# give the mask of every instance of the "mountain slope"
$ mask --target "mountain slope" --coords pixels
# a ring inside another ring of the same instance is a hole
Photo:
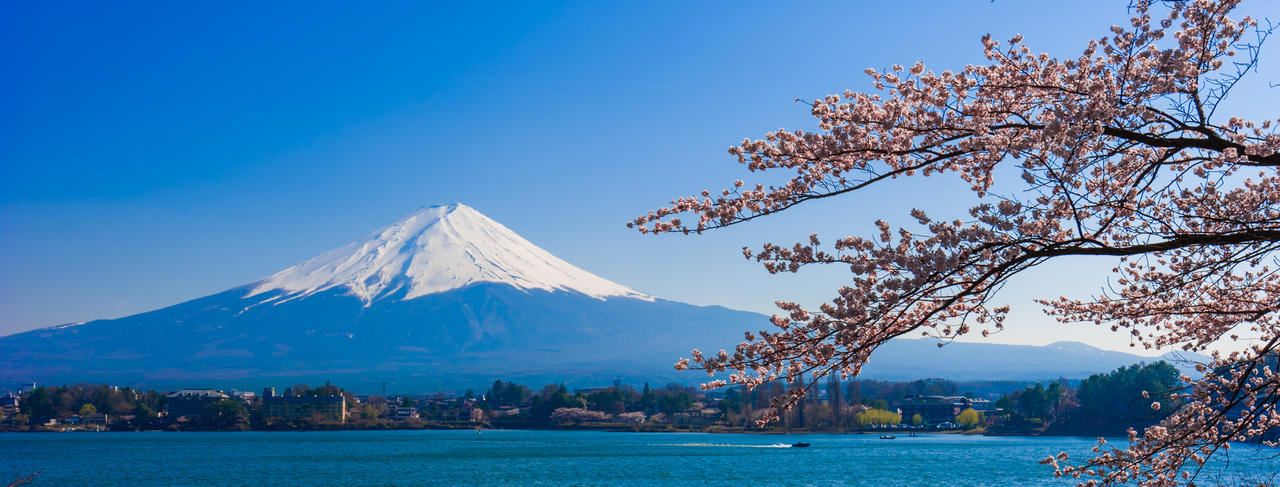
[[[281,294],[247,296],[248,288],[236,289],[140,315],[14,335],[0,339],[0,380],[7,381],[108,381],[127,384],[276,384],[293,380],[343,380],[345,384],[370,386],[383,382],[422,391],[478,386],[496,378],[524,378],[556,381],[588,376],[611,378],[618,375],[666,380],[678,379],[670,364],[690,349],[685,343],[726,343],[735,336],[730,332],[758,319],[758,315],[715,307],[699,307],[665,300],[615,299],[604,301],[576,293],[519,290],[503,284],[480,283],[449,292],[432,294],[411,300],[385,300],[369,305],[337,288],[276,305],[269,301]]]

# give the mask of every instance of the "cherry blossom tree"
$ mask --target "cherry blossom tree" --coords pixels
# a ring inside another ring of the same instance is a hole
[[[576,423],[605,421],[613,417],[605,412],[589,410],[584,408],[574,408],[562,407],[554,410],[550,416],[550,418],[560,423],[567,423],[571,422]]]
[[[638,411],[633,412],[626,412],[616,415],[619,422],[631,424],[637,424],[644,423],[646,419],[645,413]]]
[[[733,183],[729,189],[680,198],[629,223],[643,233],[699,233],[752,221],[815,200],[844,196],[893,180],[921,177],[956,177],[971,188],[979,202],[963,219],[932,219],[924,209],[913,209],[905,227],[878,220],[872,236],[846,236],[823,246],[815,233],[807,242],[742,250],[774,274],[825,264],[849,268],[852,281],[816,310],[781,301],[771,331],[749,332],[735,349],[708,356],[696,350],[676,365],[728,376],[708,382],[705,388],[783,380],[791,384],[766,419],[791,406],[824,376],[856,377],[876,347],[895,337],[924,334],[947,340],[975,332],[985,336],[1004,327],[1008,309],[995,299],[1003,284],[1041,263],[1078,256],[1109,256],[1117,262],[1100,294],[1086,300],[1047,296],[1038,302],[1060,322],[1091,322],[1129,335],[1133,344],[1151,349],[1216,350],[1226,341],[1234,352],[1218,353],[1165,405],[1151,399],[1151,408],[1178,408],[1159,425],[1130,433],[1130,445],[1121,449],[1100,441],[1094,458],[1076,460],[1063,455],[1045,459],[1058,473],[1090,484],[1174,485],[1192,482],[1210,456],[1277,428],[1280,379],[1274,364],[1280,344],[1280,262],[1280,120],[1253,121],[1217,113],[1236,82],[1252,71],[1271,25],[1234,12],[1239,0],[1131,4],[1132,21],[1087,44],[1078,57],[1062,59],[1032,51],[1020,35],[1003,43],[984,36],[986,63],[938,73],[921,64],[866,70],[873,90],[831,95],[811,103],[817,130],[777,130],[728,150],[750,172],[780,185]]]

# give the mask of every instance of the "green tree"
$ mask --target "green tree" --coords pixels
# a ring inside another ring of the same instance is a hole
[[[1023,413],[1032,418],[1046,419],[1047,414],[1047,409],[1050,403],[1050,399],[1048,393],[1042,385],[1037,383],[1032,387],[1025,390],[1018,399],[1018,406]]]
[[[570,395],[563,384],[556,385],[552,384],[544,387],[541,394],[533,397],[533,403],[530,409],[530,416],[537,420],[548,420],[552,412],[561,408],[586,408],[586,399],[578,395]]]
[[[491,388],[486,394],[485,399],[491,409],[496,409],[501,406],[507,405],[512,406],[517,406],[532,395],[527,387],[516,383],[505,383],[500,380],[496,380]]]
[[[305,395],[322,397],[333,396],[337,396],[341,395],[341,389],[333,385],[326,381],[323,386],[314,389],[306,390]],[[302,392],[298,395],[304,395]]]
[[[682,390],[677,392],[664,391],[666,393],[659,396],[658,403],[658,408],[662,413],[671,414],[677,412],[684,411],[692,407],[693,401],[693,397],[687,392]]]
[[[591,393],[587,397],[588,404],[590,409],[607,412],[611,414],[619,414],[626,411],[626,405],[637,403],[640,398],[638,393],[632,388],[612,387]]]
[[[650,387],[648,383],[645,383],[643,389],[639,404],[642,410],[648,413],[653,413],[657,411],[658,396]]]
[[[155,409],[153,409],[147,404],[143,402],[139,402],[134,409],[135,416],[144,420],[149,420],[156,417]]]
[[[57,416],[57,408],[54,401],[54,392],[48,387],[41,386],[36,388],[30,392],[21,400],[20,409],[24,411],[28,411],[32,420],[40,422]]]
[[[207,408],[203,420],[205,425],[222,429],[244,429],[247,425],[248,416],[247,411],[243,404],[239,401],[231,399],[224,399],[212,403]]]
[[[1182,385],[1179,372],[1171,364],[1162,361],[1152,364],[1142,364],[1119,368],[1108,374],[1095,374],[1081,382],[1077,395],[1079,403],[1076,421],[1102,426],[1108,431],[1120,432],[1129,427],[1141,428],[1153,424],[1168,415],[1173,408],[1165,407],[1158,411],[1151,409],[1151,403],[1158,401],[1165,406],[1173,406],[1169,394]],[[1142,397],[1145,391],[1149,397]]]
[[[78,415],[85,416],[97,413],[97,409],[92,403],[86,403],[79,408]]]
[[[901,415],[890,411],[879,409],[870,409],[870,410],[859,412],[855,417],[855,421],[858,426],[879,426],[901,424]]]
[[[981,412],[975,410],[971,408],[966,408],[955,418],[955,422],[968,428],[972,428],[982,424],[985,422],[985,415]]]
[[[911,422],[911,424],[914,425],[918,426],[923,424],[923,420],[922,416],[918,413],[912,415]]]

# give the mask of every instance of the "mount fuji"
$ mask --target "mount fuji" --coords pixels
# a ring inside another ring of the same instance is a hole
[[[561,382],[571,386],[605,385],[617,377],[635,381],[695,383],[707,380],[704,374],[674,371],[672,364],[696,346],[729,348],[742,339],[741,331],[768,327],[765,316],[716,306],[697,306],[657,298],[596,276],[552,255],[470,207],[456,204],[423,208],[356,241],[246,285],[153,311],[116,319],[62,325],[0,337],[0,384],[96,382],[151,387],[260,387],[332,381],[351,390],[370,392],[384,386],[408,393],[481,387],[498,378],[534,385]],[[931,339],[896,339],[877,350],[861,377],[898,380],[940,376],[957,380],[1082,378],[1120,366],[1156,359],[1066,342],[1040,346],[953,342],[940,350]]]
[[[375,390],[382,382],[403,391],[456,390],[498,379],[566,381],[580,385],[606,383],[618,376],[647,380],[698,380],[674,371],[672,364],[697,344],[733,344],[743,331],[763,322],[760,315],[713,306],[703,307],[660,299],[610,281],[567,263],[467,205],[455,204],[423,208],[356,241],[249,284],[165,308],[122,318],[56,326],[0,338],[0,382],[95,382],[177,387],[203,384],[250,387],[330,380],[356,390]]]

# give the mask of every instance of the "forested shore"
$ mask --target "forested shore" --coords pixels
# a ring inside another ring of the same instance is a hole
[[[571,391],[562,384],[549,384],[535,390],[515,382],[494,381],[488,389],[457,394],[357,395],[331,384],[313,387],[301,383],[287,388],[277,397],[237,391],[198,390],[209,396],[206,403],[176,408],[175,401],[191,401],[181,391],[168,393],[107,385],[39,386],[7,396],[0,431],[190,431],[504,428],[509,429],[586,429],[620,431],[675,431],[772,433],[953,432],[998,435],[1124,435],[1128,429],[1153,425],[1179,406],[1171,396],[1182,384],[1176,368],[1164,362],[1124,367],[1080,381],[1060,380],[1046,382],[918,380],[912,381],[832,380],[771,423],[758,423],[785,385],[776,382],[753,390],[742,387],[708,390],[675,384],[658,387],[621,384]],[[300,405],[341,402],[341,413],[314,411],[284,411],[263,405],[287,399]],[[1152,410],[1152,401],[1166,405]]]

